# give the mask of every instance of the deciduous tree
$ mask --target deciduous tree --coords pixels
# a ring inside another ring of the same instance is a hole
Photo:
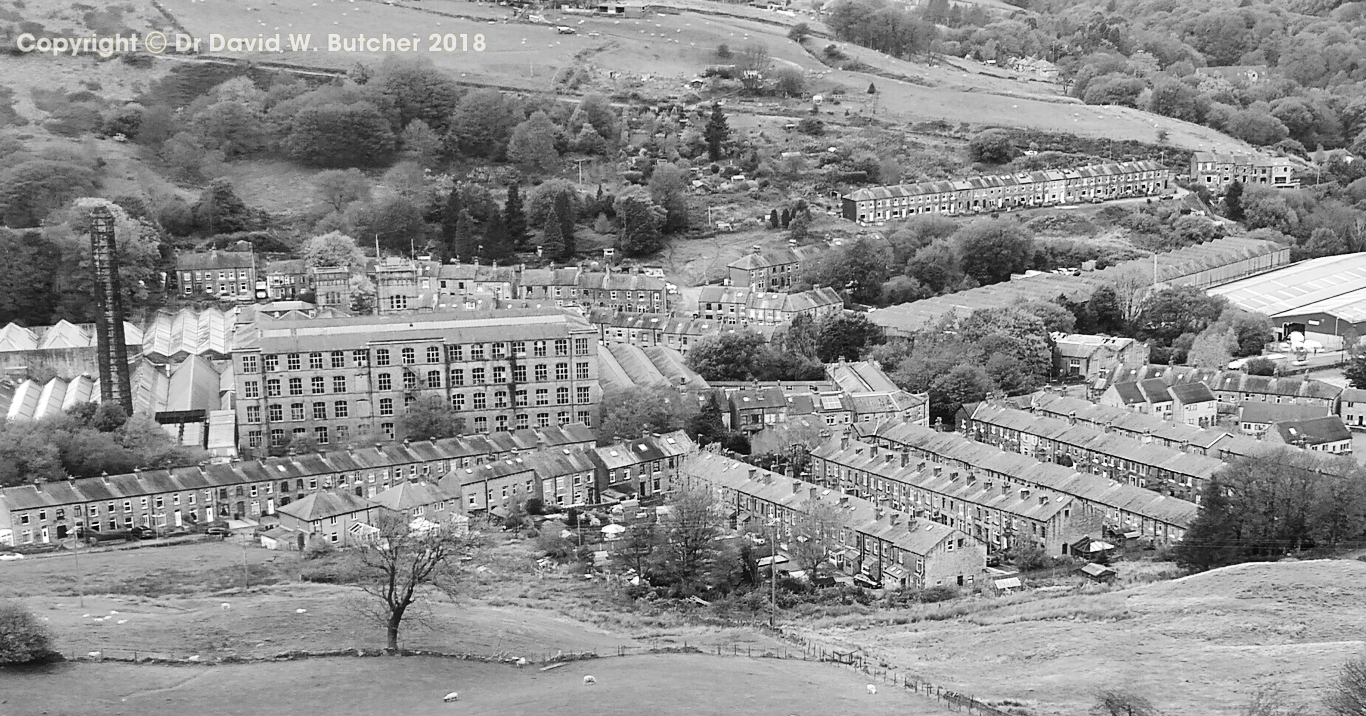
[[[428,396],[409,405],[399,421],[400,432],[406,440],[421,441],[455,437],[461,435],[465,428],[465,419],[453,410],[448,402],[439,396]]]
[[[477,544],[477,537],[458,532],[452,523],[442,523],[420,529],[411,528],[406,514],[379,508],[374,523],[378,533],[364,539],[351,538],[351,554],[357,566],[357,586],[370,598],[357,603],[356,607],[361,614],[382,625],[385,630],[387,649],[391,654],[398,652],[400,630],[404,622],[428,601],[440,595],[453,596],[462,578],[461,560],[473,552]]]
[[[516,126],[509,141],[507,153],[509,159],[530,173],[541,174],[549,172],[558,166],[560,159],[556,144],[556,127],[545,113],[538,111],[525,121]]]
[[[357,168],[342,170],[326,170],[314,175],[313,184],[318,197],[335,211],[340,212],[351,202],[368,200],[371,195],[371,186],[369,180]]]

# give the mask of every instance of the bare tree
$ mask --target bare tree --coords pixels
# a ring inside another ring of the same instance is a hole
[[[819,569],[826,561],[830,548],[839,542],[840,531],[848,523],[845,514],[834,504],[817,500],[807,500],[801,513],[796,516],[793,527],[793,535],[788,545],[788,553],[799,568],[806,571],[814,581],[819,575]]]
[[[1126,323],[1133,323],[1142,311],[1144,304],[1155,285],[1152,274],[1140,268],[1131,267],[1115,271],[1107,277],[1107,281],[1114,290],[1119,308]]]
[[[1240,711],[1240,716],[1298,716],[1305,713],[1305,709],[1271,686],[1263,686],[1256,691],[1246,706]]]
[[[1161,716],[1161,712],[1147,699],[1132,692],[1124,689],[1106,689],[1098,692],[1095,704],[1091,712],[1097,716]]]
[[[772,59],[769,48],[766,44],[756,42],[748,44],[742,48],[737,58],[737,69],[744,71],[753,71],[762,73],[768,70],[772,63]]]
[[[671,496],[666,505],[670,508],[661,523],[663,541],[655,551],[661,569],[685,595],[694,593],[704,587],[706,578],[712,573],[722,552],[717,539],[723,532],[723,519],[719,501],[712,491],[698,487],[685,487]]]
[[[1326,712],[1332,716],[1366,716],[1366,656],[1359,656],[1346,662],[1322,699]]]
[[[620,564],[635,570],[637,575],[644,579],[645,567],[654,554],[660,543],[659,533],[653,520],[646,518],[638,519],[632,516],[624,523],[625,531],[612,544],[612,557]]]
[[[460,560],[472,550],[476,543],[476,536],[461,533],[452,524],[426,525],[422,528],[411,528],[405,514],[380,509],[374,525],[379,531],[365,538],[353,539],[350,545],[358,565],[358,587],[372,598],[361,601],[356,607],[361,614],[384,626],[387,634],[387,651],[397,653],[399,631],[405,617],[423,616],[413,612],[416,603],[438,595],[453,595],[461,575]]]

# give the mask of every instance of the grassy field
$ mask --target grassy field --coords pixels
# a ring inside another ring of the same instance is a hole
[[[18,598],[49,624],[63,653],[76,656],[96,650],[204,657],[269,655],[295,649],[322,650],[384,646],[381,628],[359,617],[356,606],[362,595],[354,588],[298,581],[299,571],[310,566],[293,553],[277,553],[220,542],[80,554],[80,573],[70,555],[0,564],[0,598]],[[733,644],[766,648],[777,642],[741,629],[693,628],[675,621],[636,615],[620,610],[601,586],[564,571],[536,569],[529,542],[513,542],[493,545],[456,600],[431,603],[425,626],[413,621],[403,633],[405,647],[485,654],[505,653],[537,658],[556,651],[614,650],[618,645]],[[84,575],[84,605],[77,599],[77,574]],[[244,555],[250,575],[249,590],[242,592]]]
[[[934,702],[885,685],[874,696],[865,692],[866,677],[827,664],[698,655],[651,655],[572,663],[549,672],[433,658],[324,659],[253,665],[182,667],[104,663],[66,664],[48,670],[3,674],[5,686],[0,714],[100,714],[104,716],[152,716],[193,713],[205,716],[232,716],[267,713],[373,716],[377,714],[500,714],[504,716],[632,716],[643,712],[663,716],[719,716],[740,713],[755,716],[916,716],[942,713]],[[457,690],[459,702],[442,703],[443,695]],[[582,676],[592,674],[598,682],[585,686]]]
[[[816,621],[806,629],[814,638],[861,645],[908,672],[990,700],[1009,699],[1026,702],[1035,716],[1078,714],[1087,711],[1098,688],[1124,687],[1149,696],[1163,712],[1179,714],[1236,714],[1258,687],[1272,686],[1293,700],[1311,704],[1341,662],[1361,652],[1366,621],[1366,563],[1338,560],[1243,565],[1178,579],[1097,594],[1046,597],[1030,593],[994,600],[973,600],[925,607],[894,618],[908,623],[871,627],[854,617]]]

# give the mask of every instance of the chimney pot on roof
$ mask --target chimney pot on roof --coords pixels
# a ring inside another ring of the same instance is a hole
[[[748,471],[748,479],[754,479],[757,475],[758,469],[754,467],[750,467]]]
[[[802,481],[794,479],[792,483],[792,488],[793,494],[798,494],[802,487]]]
[[[897,455],[889,450],[885,455],[885,463],[889,464],[893,463],[896,459]]]
[[[890,516],[890,521],[893,526],[897,526],[900,522],[902,514],[898,511],[893,511]]]
[[[900,466],[905,469],[909,464],[909,451],[903,451],[900,456]]]
[[[1076,411],[1069,411],[1068,418],[1070,424],[1075,425],[1077,419],[1076,415]]]
[[[1038,497],[1040,505],[1046,505],[1049,500],[1049,496],[1040,494]]]
[[[943,469],[941,465],[935,465],[933,469],[933,474],[937,477],[942,475],[942,471]]]
[[[816,500],[818,493],[818,487],[814,486],[809,488],[809,498],[812,500]]]
[[[878,446],[874,443],[870,448],[869,454],[870,458],[876,458],[878,454]]]
[[[1003,481],[1001,486],[1003,495],[1008,495],[1010,491],[1010,483],[1007,481]]]
[[[1031,494],[1031,490],[1027,488],[1021,488],[1019,494],[1022,499],[1028,499]]]
[[[847,450],[849,446],[849,437],[846,435],[841,438],[840,449],[843,450]]]

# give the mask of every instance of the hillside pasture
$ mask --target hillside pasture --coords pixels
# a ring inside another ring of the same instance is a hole
[[[852,618],[818,621],[806,627],[811,638],[861,645],[898,668],[989,701],[1009,700],[1026,703],[1034,716],[1062,716],[1088,712],[1099,688],[1123,688],[1148,696],[1163,713],[1229,716],[1240,713],[1257,689],[1270,686],[1293,702],[1313,705],[1342,662],[1361,653],[1366,622],[1366,563],[1346,560],[1243,564],[1169,581],[1090,594],[1025,593],[997,599],[975,599],[909,610],[901,619],[890,613],[886,625],[866,628]]]
[[[723,714],[841,716],[918,716],[944,713],[932,701],[880,683],[876,695],[866,692],[867,677],[825,663],[672,653],[574,662],[550,671],[435,658],[339,658],[242,665],[200,666],[137,665],[114,663],[69,663],[46,669],[3,674],[7,713],[59,715],[96,712],[108,716],[178,716],[189,712],[203,716],[231,716],[272,713],[342,716],[483,714],[581,716],[632,716],[643,713],[665,716],[719,716]],[[443,696],[458,691],[459,701],[443,704]],[[594,675],[597,684],[585,685],[583,676]]]

